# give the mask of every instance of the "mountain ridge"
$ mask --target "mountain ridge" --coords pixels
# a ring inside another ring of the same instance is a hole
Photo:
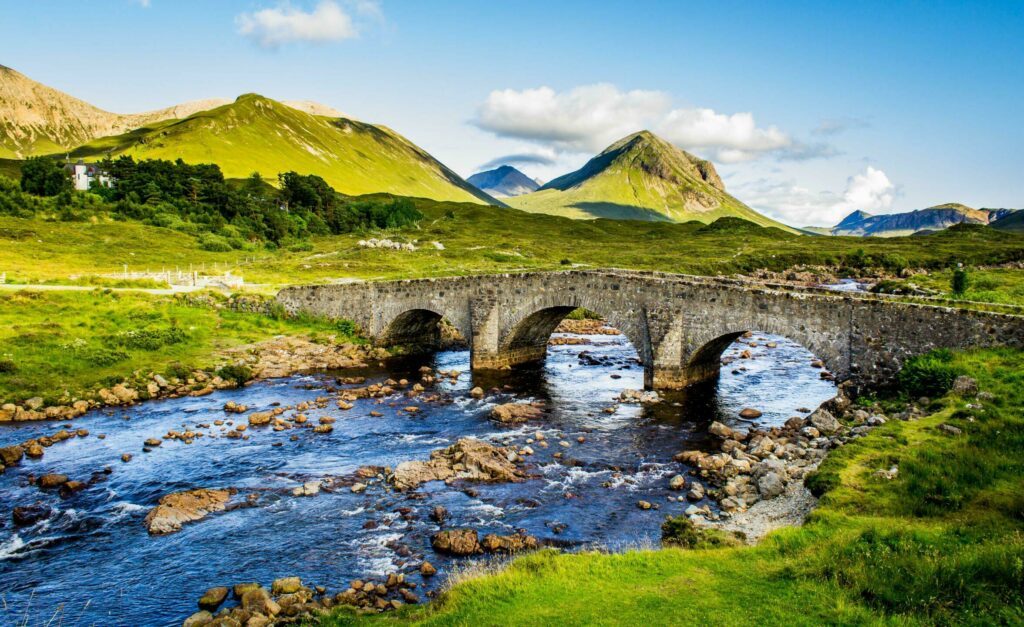
[[[316,174],[341,193],[353,195],[381,192],[434,199],[495,204],[501,203],[472,186],[424,150],[391,129],[347,118],[334,118],[311,114],[257,94],[243,94],[233,102],[180,119],[158,121],[122,134],[95,139],[72,151],[71,157],[90,159],[128,155],[140,159],[181,159],[190,163],[217,163],[228,178],[245,178],[255,171],[268,178],[290,169],[303,174]]]
[[[518,196],[536,191],[540,186],[535,180],[530,178],[515,167],[507,165],[502,165],[497,168],[475,174],[467,178],[468,182],[496,198],[506,198]]]
[[[728,193],[713,164],[678,148],[648,131],[639,131],[623,138],[609,146],[578,170],[553,179],[535,192],[509,199],[509,205],[523,210],[588,219],[603,217],[625,219],[682,221],[693,220],[709,223],[720,217],[739,217],[763,226],[772,226],[793,232],[791,228],[758,213]]]
[[[862,211],[853,212],[829,230],[830,235],[845,236],[859,236],[890,237],[910,235],[922,231],[939,231],[961,223],[986,225],[991,224],[1010,214],[1014,210],[1000,209],[975,209],[960,203],[943,203],[931,207],[893,214],[872,215]]]

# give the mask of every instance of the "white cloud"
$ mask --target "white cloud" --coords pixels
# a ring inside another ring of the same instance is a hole
[[[479,108],[475,125],[501,136],[532,141],[563,151],[578,152],[595,152],[622,137],[645,127],[650,120],[662,114],[669,104],[669,98],[661,92],[639,90],[624,92],[609,84],[597,84],[575,88],[565,93],[559,93],[548,87],[543,87],[518,91],[510,89],[493,91]]]
[[[321,0],[312,11],[304,11],[287,4],[281,4],[276,8],[259,10],[252,13],[243,13],[237,16],[236,21],[239,33],[251,39],[261,46],[273,49],[285,44],[299,42],[322,43],[350,39],[358,36],[358,31],[352,17],[335,2],[331,0]],[[375,10],[379,12],[379,6],[372,2],[360,2],[361,12]]]
[[[623,91],[611,84],[595,84],[558,92],[549,87],[516,90],[510,89],[493,91],[479,108],[474,124],[499,136],[525,140],[563,152],[596,152],[632,132],[648,129],[681,147],[721,162],[747,161],[766,155],[799,160],[833,155],[836,151],[826,144],[802,144],[775,126],[759,127],[750,112],[726,114],[707,108],[672,108],[672,98],[664,92],[643,90]]]
[[[755,209],[762,211],[794,226],[833,226],[853,211],[862,210],[871,213],[885,213],[890,211],[895,197],[896,188],[884,171],[868,165],[865,170],[848,178],[845,190],[841,194],[830,191],[815,192],[792,182],[784,182],[762,179],[735,187],[733,191],[736,196]]]

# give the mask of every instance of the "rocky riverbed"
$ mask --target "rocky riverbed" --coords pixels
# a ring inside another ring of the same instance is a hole
[[[10,616],[50,617],[59,611],[66,623],[165,624],[207,624],[219,613],[223,624],[283,622],[340,602],[374,610],[430,599],[453,567],[464,561],[547,546],[623,548],[657,541],[665,514],[685,514],[721,525],[784,497],[766,498],[773,484],[753,469],[790,450],[795,460],[813,460],[818,449],[785,426],[801,407],[815,408],[836,393],[805,350],[781,339],[754,334],[730,350],[719,386],[672,397],[640,392],[642,372],[626,339],[603,329],[583,337],[586,345],[555,343],[544,366],[487,377],[469,375],[466,352],[445,352],[430,358],[393,361],[381,368],[368,350],[346,370],[262,380],[247,386],[94,410],[72,422],[30,421],[0,427],[0,451],[7,469],[0,480],[0,580]],[[268,365],[260,373],[294,371],[285,345],[251,357]],[[786,469],[775,472],[787,491],[799,482]],[[735,460],[746,456],[751,468],[748,480]],[[698,451],[704,457],[682,460],[686,451]]]

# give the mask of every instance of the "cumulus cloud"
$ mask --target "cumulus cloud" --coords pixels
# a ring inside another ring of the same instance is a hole
[[[868,165],[865,170],[848,178],[846,186],[842,193],[827,191],[814,191],[791,182],[761,179],[734,187],[734,193],[751,207],[769,214],[789,224],[796,226],[833,226],[853,211],[862,210],[871,213],[885,213],[891,211],[897,189],[883,170]]]
[[[663,92],[643,90],[623,91],[611,84],[594,84],[560,92],[548,87],[519,90],[510,89],[493,91],[479,108],[473,124],[498,136],[528,141],[562,152],[596,152],[632,132],[648,129],[681,147],[721,162],[745,161],[768,155],[798,160],[832,156],[836,152],[825,143],[803,144],[775,126],[760,127],[751,112],[723,113],[707,108],[673,108],[671,96]]]
[[[661,114],[669,105],[669,98],[661,92],[639,90],[624,92],[609,84],[598,84],[576,88],[560,94],[547,86],[519,91],[510,89],[493,91],[479,108],[475,125],[503,137],[534,141],[563,151],[590,152],[602,149],[619,138],[641,129],[652,119]]]
[[[237,16],[236,21],[239,33],[265,48],[275,49],[285,44],[298,42],[321,43],[350,39],[358,36],[358,30],[351,16],[332,0],[322,0],[310,11],[304,11],[289,4],[281,4],[274,8],[263,9],[250,13],[243,13]],[[374,2],[361,2],[357,7],[361,6],[360,12],[370,11],[375,7],[379,12],[379,7]]]

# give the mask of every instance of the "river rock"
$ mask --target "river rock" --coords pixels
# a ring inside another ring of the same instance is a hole
[[[298,592],[302,587],[302,583],[300,577],[286,577],[277,579],[273,582],[271,590],[274,595],[292,594]]]
[[[59,486],[59,495],[63,498],[69,498],[76,493],[86,488],[86,484],[80,481],[70,480]]]
[[[448,516],[448,512],[446,508],[440,505],[433,507],[430,516],[430,518],[440,525],[444,523]]]
[[[744,408],[739,412],[739,416],[746,419],[755,419],[760,417],[764,414],[762,412],[756,409],[752,408]]]
[[[206,610],[210,612],[214,612],[223,604],[227,597],[229,592],[228,587],[215,587],[207,590],[203,596],[198,601],[199,610]]]
[[[686,484],[685,478],[681,475],[677,474],[670,479],[669,484],[669,488],[673,490],[683,490]]]
[[[318,480],[306,482],[301,486],[297,487],[292,490],[292,495],[302,497],[314,496],[320,493],[321,487],[321,482]]]
[[[174,493],[162,497],[155,508],[148,513],[144,522],[150,534],[159,535],[177,532],[186,523],[200,520],[210,513],[225,510],[232,491],[223,489],[198,489],[189,491]]]
[[[470,390],[470,397],[477,399],[482,399],[485,394],[484,390],[481,387],[477,386]]]
[[[273,417],[273,412],[255,412],[249,415],[248,420],[249,425],[254,426],[268,425]]]
[[[526,475],[508,459],[516,452],[510,448],[500,448],[473,438],[462,438],[453,445],[444,449],[432,451],[430,461],[409,461],[400,463],[388,479],[396,489],[403,490],[414,488],[423,483],[438,480],[461,480],[491,482],[512,482],[522,480]]]
[[[260,588],[261,584],[254,582],[236,584],[232,587],[232,591],[235,598],[240,600],[246,592]]]
[[[842,426],[836,418],[826,409],[820,408],[809,416],[808,423],[823,434],[830,435],[836,433]]]
[[[465,556],[482,552],[477,531],[472,529],[455,529],[438,532],[431,537],[431,543],[434,550],[442,553],[459,556]]]
[[[205,627],[213,621],[214,617],[209,611],[202,610],[193,614],[184,620],[181,627]]]
[[[38,480],[37,484],[39,488],[45,490],[58,488],[68,482],[69,479],[67,475],[55,473],[43,474]]]
[[[776,497],[783,493],[785,489],[785,485],[781,477],[776,472],[769,472],[758,478],[758,490],[762,498],[767,499]]]
[[[35,443],[28,446],[25,450],[25,455],[31,458],[38,459],[44,456],[44,450],[42,446],[36,443]]]
[[[257,613],[272,617],[280,613],[281,609],[280,605],[270,597],[270,594],[261,587],[246,592],[242,595],[241,603],[242,608],[250,612]]]
[[[714,420],[709,428],[709,434],[728,439],[732,438],[734,433],[733,430],[720,422]]]
[[[51,509],[43,503],[36,503],[31,505],[15,507],[12,512],[12,517],[13,523],[17,526],[29,526],[34,524],[49,517],[51,513]]]
[[[492,419],[496,420],[504,424],[515,424],[531,420],[535,420],[540,418],[542,414],[541,409],[529,403],[506,403],[493,408],[491,415]]]
[[[540,544],[537,538],[533,536],[522,534],[515,534],[503,536],[495,534],[488,534],[483,537],[480,543],[481,548],[487,552],[514,553],[529,550],[534,550],[539,548]]]
[[[5,466],[15,466],[24,458],[24,450],[22,446],[18,445],[17,445],[0,448],[0,461]]]
[[[426,561],[421,564],[419,571],[423,577],[431,577],[437,573],[436,569],[430,562]]]

